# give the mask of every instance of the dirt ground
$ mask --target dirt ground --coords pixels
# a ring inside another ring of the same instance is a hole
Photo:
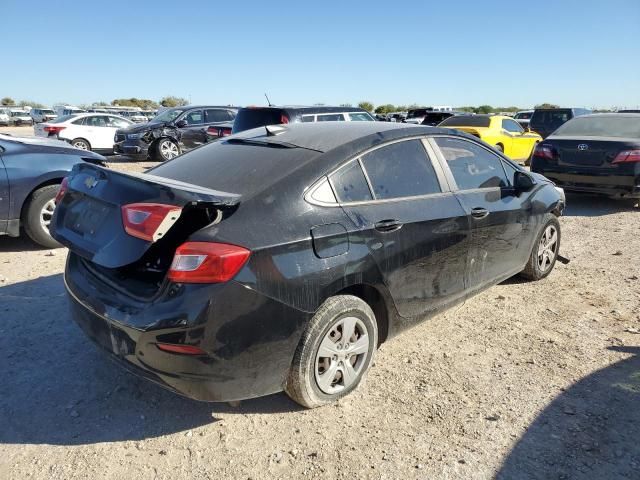
[[[535,284],[512,279],[487,291],[458,308],[421,325],[381,346],[365,385],[337,404],[310,411],[302,409],[282,394],[242,402],[239,406],[188,401],[121,370],[96,350],[69,318],[61,276],[66,250],[42,250],[26,239],[0,238],[0,414],[0,479],[216,479],[220,478],[511,479],[640,479],[640,209],[625,203],[594,197],[569,196],[567,213],[562,219],[562,253],[571,259],[570,265],[558,265],[548,278]],[[149,166],[115,161],[113,168],[140,169]]]

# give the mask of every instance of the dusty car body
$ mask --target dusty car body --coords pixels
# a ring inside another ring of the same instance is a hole
[[[56,210],[52,228],[54,237],[70,249],[64,277],[74,319],[94,342],[132,371],[186,396],[207,401],[237,400],[285,391],[300,404],[311,408],[333,401],[355,389],[371,363],[375,349],[386,340],[506,278],[524,271],[528,278],[544,278],[553,268],[560,244],[559,216],[564,206],[564,196],[544,177],[529,173],[469,135],[453,130],[379,122],[331,122],[257,128],[214,142],[136,176],[81,164],[74,169]]]

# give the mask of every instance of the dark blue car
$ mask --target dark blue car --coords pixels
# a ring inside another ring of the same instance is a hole
[[[104,157],[89,151],[77,149],[62,141],[33,138],[14,137],[0,134],[0,235],[19,236],[21,226],[29,237],[42,246],[51,248],[61,246],[50,236],[48,227],[55,207],[55,198],[62,180],[77,163],[88,162],[103,165]]]

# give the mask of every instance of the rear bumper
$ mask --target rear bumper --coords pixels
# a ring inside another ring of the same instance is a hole
[[[65,285],[69,295],[72,317],[91,340],[127,369],[164,387],[190,398],[203,401],[228,401],[246,399],[282,391],[291,361],[308,315],[262,295],[236,282],[214,285],[186,285],[166,284],[153,299],[143,300],[133,299],[103,281],[86,268],[77,255],[70,252],[65,273]],[[170,343],[182,343],[201,347],[207,354],[197,356],[169,353],[158,349],[157,342]]]
[[[633,198],[640,198],[640,176],[627,175],[629,176],[613,175],[601,176],[570,173],[565,173],[546,171],[541,173],[551,180],[557,185],[568,191],[601,194],[611,196],[615,196]]]

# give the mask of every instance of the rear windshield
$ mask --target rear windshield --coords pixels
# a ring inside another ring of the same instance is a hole
[[[424,116],[430,110],[424,109],[412,109],[414,110],[409,110],[407,114],[407,118],[411,118],[420,117]]]
[[[629,117],[623,116],[617,117],[609,116],[577,117],[569,121],[556,130],[553,135],[571,136],[635,138],[640,138],[640,116],[636,117]]]
[[[61,123],[66,122],[66,121],[78,116],[78,114],[71,114],[67,115],[59,116],[55,119],[50,121],[49,123]]]
[[[233,132],[236,133],[255,128],[268,125],[284,124],[283,119],[284,116],[287,122],[289,119],[284,110],[271,108],[267,109],[257,108],[259,109],[248,108],[246,109],[241,109],[236,116],[233,127]]]
[[[532,114],[533,113],[527,112],[525,113],[517,113],[514,117],[515,119],[519,119],[526,120],[531,118]]]
[[[39,113],[44,114],[54,114],[54,111],[49,109],[43,109],[39,111],[41,112]]]
[[[439,126],[458,126],[481,127],[490,127],[490,118],[483,116],[453,116],[443,121]]]
[[[242,195],[245,200],[254,194],[284,177],[294,170],[320,154],[317,152],[302,148],[281,148],[258,145],[235,144],[224,141],[219,141],[194,150],[150,170],[146,173],[166,177],[212,189]]]
[[[431,112],[427,114],[426,113],[424,120],[426,122],[435,122],[439,123],[443,120],[452,116],[452,114],[444,112]]]
[[[530,123],[531,127],[535,129],[535,126],[542,126],[548,129],[552,129],[554,130],[572,118],[571,110],[567,109],[565,110],[536,110],[531,117]]]

